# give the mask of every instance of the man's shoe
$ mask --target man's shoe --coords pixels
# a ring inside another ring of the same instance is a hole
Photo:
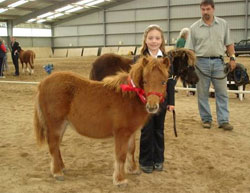
[[[163,163],[155,163],[154,166],[154,170],[158,171],[162,171],[163,169]]]
[[[233,130],[233,126],[228,123],[224,123],[220,125],[219,128],[221,128],[225,130]]]
[[[153,171],[153,166],[144,166],[140,165],[140,169],[145,173],[152,173]]]
[[[202,124],[203,128],[210,129],[211,127],[211,122],[203,122]]]

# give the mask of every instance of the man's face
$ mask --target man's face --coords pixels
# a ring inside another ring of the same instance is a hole
[[[212,17],[213,19],[214,13],[214,8],[210,5],[203,5],[200,7],[203,20],[204,20],[206,21],[211,19]]]

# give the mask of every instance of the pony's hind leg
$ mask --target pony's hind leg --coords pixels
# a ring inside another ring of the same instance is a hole
[[[127,136],[120,134],[115,134],[115,163],[113,177],[113,184],[116,185],[120,186],[123,185],[127,185],[127,179],[125,179],[125,174],[124,167],[126,159],[126,155],[127,153],[129,136]]]
[[[51,172],[52,174],[56,179],[61,181],[64,180],[63,171],[63,170],[65,167],[61,156],[60,147],[59,147],[65,130],[66,128],[66,124],[64,123],[61,124],[53,125],[53,127],[48,127],[48,134],[47,132],[49,150],[51,155]],[[49,128],[53,128],[54,129],[49,129]]]
[[[135,133],[129,138],[128,145],[128,150],[126,159],[125,168],[126,173],[131,174],[140,174],[140,171],[137,166],[135,160],[134,156],[135,150]]]

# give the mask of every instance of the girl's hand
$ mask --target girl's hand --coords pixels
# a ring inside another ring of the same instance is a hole
[[[168,111],[172,112],[175,108],[176,107],[172,105],[168,105],[167,108]]]

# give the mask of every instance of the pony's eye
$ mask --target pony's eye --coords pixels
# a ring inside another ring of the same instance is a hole
[[[167,81],[162,81],[161,83],[162,85],[166,85],[167,83]]]

